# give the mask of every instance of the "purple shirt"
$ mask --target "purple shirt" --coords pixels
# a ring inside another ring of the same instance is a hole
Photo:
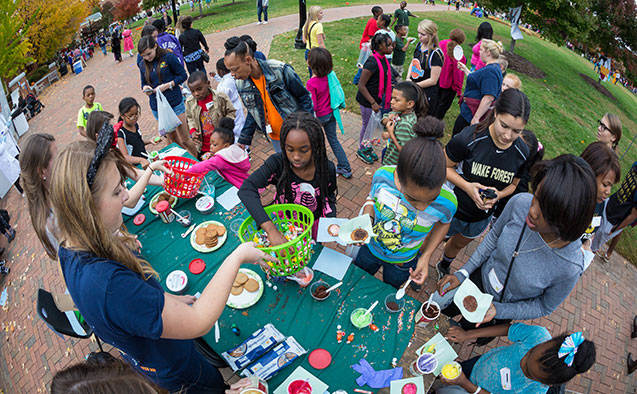
[[[311,94],[315,113],[317,117],[328,115],[332,112],[330,98],[327,76],[321,77],[314,76],[307,81],[307,89]]]
[[[160,47],[169,51],[175,55],[179,60],[183,67],[184,63],[182,49],[178,39],[173,35],[165,32],[159,34],[156,41]]]

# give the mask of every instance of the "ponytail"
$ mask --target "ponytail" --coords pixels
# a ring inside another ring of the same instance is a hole
[[[454,58],[453,52],[455,47],[462,44],[466,38],[465,33],[461,29],[455,28],[450,32],[449,37],[450,41],[447,44],[447,55],[450,59]]]
[[[594,365],[596,357],[596,351],[595,344],[591,341],[585,340],[578,345],[570,367],[566,362],[567,356],[559,357],[559,352],[566,339],[569,335],[565,333],[550,340],[550,345],[539,358],[542,370],[547,374],[548,378],[542,383],[550,385],[558,385],[566,383],[578,374],[586,372]]]
[[[413,131],[417,136],[406,143],[403,147],[399,154],[396,173],[401,184],[408,184],[429,189],[436,189],[442,186],[446,177],[446,162],[444,150],[442,145],[438,139],[444,137],[444,129],[445,125],[443,121],[431,116],[427,116],[419,119],[413,127]]]

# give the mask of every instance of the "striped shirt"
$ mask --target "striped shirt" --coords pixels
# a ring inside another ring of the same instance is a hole
[[[416,114],[412,113],[401,115],[399,120],[395,123],[394,133],[397,140],[401,147],[402,147],[410,140],[416,137],[416,135],[413,131],[413,127],[417,120]],[[390,138],[387,145],[387,149],[383,158],[382,164],[386,166],[393,165],[397,165],[399,151],[393,140]],[[383,117],[385,118],[390,114],[398,114],[395,112],[391,112]]]
[[[457,200],[452,190],[444,185],[439,195],[424,211],[416,210],[403,196],[401,192],[397,189],[394,180],[396,166],[385,166],[380,168],[375,172],[369,197],[375,200],[374,208],[375,218],[373,227],[375,236],[373,236],[368,248],[374,256],[389,263],[402,263],[410,261],[415,257],[427,234],[437,222],[450,223],[456,211],[457,205]],[[391,208],[391,197],[399,202],[395,210]]]

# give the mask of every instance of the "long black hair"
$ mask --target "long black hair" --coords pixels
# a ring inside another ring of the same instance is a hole
[[[417,136],[406,143],[400,152],[398,158],[396,173],[401,184],[407,184],[430,189],[440,188],[444,183],[446,176],[446,159],[442,144],[437,140],[444,136],[444,129],[445,125],[443,121],[431,116],[427,116],[419,119],[413,127],[413,131]]]
[[[478,29],[477,32],[476,39],[476,43],[480,42],[480,40],[485,39],[492,39],[493,34],[493,30],[492,25],[488,22],[485,21],[480,24]]]
[[[546,221],[562,241],[572,242],[578,240],[591,223],[597,199],[597,187],[595,175],[589,164],[582,158],[569,154],[563,154],[551,160],[538,162],[532,169],[531,185],[543,216]]]
[[[418,85],[411,81],[404,81],[397,84],[393,89],[400,91],[407,100],[408,101],[414,101],[415,105],[413,110],[415,115],[419,118],[426,115],[428,111],[428,103],[425,97],[423,90]]]
[[[490,111],[484,119],[477,124],[475,134],[477,134],[487,129],[492,124],[495,122],[495,116],[498,114],[508,114],[514,117],[520,117],[524,120],[524,124],[528,123],[531,111],[531,105],[527,96],[520,90],[514,88],[510,88],[502,92],[496,103],[494,111]]]
[[[280,141],[282,153],[283,165],[283,170],[279,179],[276,185],[277,196],[285,196],[285,201],[290,202],[294,201],[291,185],[292,171],[291,165],[286,153],[286,140],[290,131],[295,130],[304,131],[308,135],[312,152],[312,158],[315,168],[315,179],[318,179],[320,196],[317,199],[317,212],[320,217],[323,212],[327,197],[329,194],[328,187],[331,177],[329,173],[329,169],[325,143],[325,137],[322,126],[318,119],[313,115],[306,112],[299,111],[290,114],[283,122],[280,132]]]
[[[579,345],[574,357],[573,363],[570,367],[564,362],[564,357],[560,358],[558,354],[560,347],[568,336],[568,334],[564,333],[550,340],[551,344],[539,358],[541,369],[547,374],[548,379],[542,383],[549,385],[558,385],[563,384],[569,381],[578,374],[585,373],[594,365],[596,357],[596,350],[595,345],[592,341],[586,340]]]

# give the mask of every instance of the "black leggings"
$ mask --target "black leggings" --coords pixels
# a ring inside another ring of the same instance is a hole
[[[452,134],[452,137],[461,132],[465,127],[470,126],[470,122],[467,121],[459,114],[455,122]]]
[[[200,57],[199,59],[193,62],[186,62],[186,65],[189,75],[196,71],[201,71],[205,73],[206,73],[206,70],[205,70],[203,57]]]
[[[446,89],[440,88],[438,92],[438,105],[434,116],[439,119],[442,120],[445,116],[447,112],[452,104],[457,94],[454,90],[450,88]]]

